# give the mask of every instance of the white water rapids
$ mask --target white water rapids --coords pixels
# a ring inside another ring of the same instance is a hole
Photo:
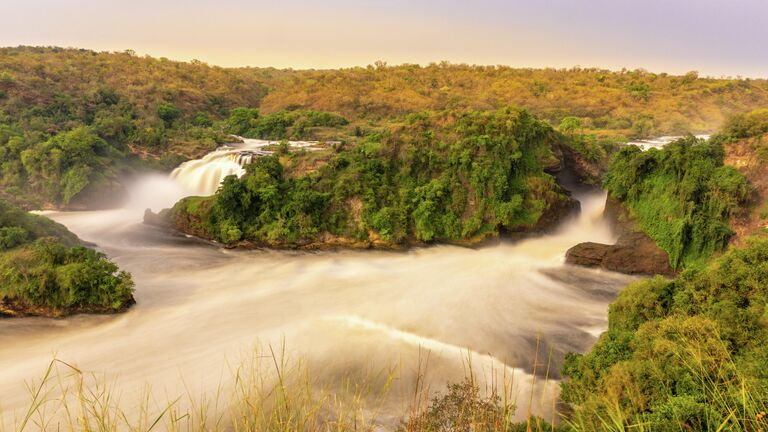
[[[230,175],[242,176],[245,172],[244,166],[252,162],[253,158],[272,153],[263,148],[279,142],[273,141],[250,139],[239,137],[244,143],[231,144],[220,148],[199,159],[186,162],[182,164],[171,173],[171,178],[175,180],[177,184],[191,195],[211,195],[215,193],[223,178]],[[314,149],[317,142],[301,141],[289,141],[289,147],[294,148]]]
[[[141,223],[143,209],[168,207],[191,186],[158,176],[143,179],[132,187],[132,203],[120,210],[48,214],[87,241],[93,242],[135,279],[137,304],[124,314],[112,316],[79,316],[58,320],[34,318],[0,320],[0,424],[13,425],[24,412],[30,399],[24,383],[40,377],[53,356],[114,381],[128,407],[148,383],[157,398],[167,401],[182,393],[211,393],[228,380],[227,365],[257,344],[286,345],[290,356],[305,359],[312,373],[327,381],[366,370],[396,366],[399,371],[380,421],[394,425],[407,409],[420,359],[431,353],[426,377],[431,389],[442,390],[446,383],[462,381],[468,354],[481,378],[487,378],[492,370],[514,374],[519,418],[525,418],[531,398],[533,413],[550,416],[556,381],[530,389],[538,337],[541,341],[538,372],[542,378],[550,349],[554,353],[552,371],[555,376],[564,352],[587,350],[607,324],[607,305],[631,278],[607,272],[564,266],[564,252],[581,241],[612,242],[614,236],[600,217],[605,197],[603,193],[580,194],[583,212],[550,235],[470,249],[451,246],[438,246],[402,252],[350,251],[311,253],[224,250],[183,236],[175,236]],[[195,176],[209,189],[213,169],[222,173],[236,171],[235,165],[224,165],[218,156],[184,164],[173,178],[186,181]]]

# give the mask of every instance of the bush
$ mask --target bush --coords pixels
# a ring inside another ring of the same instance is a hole
[[[762,135],[768,133],[768,109],[758,109],[747,113],[733,115],[727,119],[719,135],[729,140],[757,137]]]
[[[21,227],[9,226],[0,227],[0,251],[10,249],[27,242],[29,237],[29,233]]]
[[[173,103],[165,102],[158,105],[156,109],[157,114],[159,118],[163,121],[166,127],[170,127],[176,119],[177,120],[181,115],[181,112]]]

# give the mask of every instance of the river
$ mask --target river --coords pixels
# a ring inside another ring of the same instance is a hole
[[[143,390],[160,400],[172,400],[176,394],[204,394],[230,384],[230,366],[254,353],[254,346],[285,346],[288,357],[301,359],[318,379],[332,384],[342,377],[362,376],[373,370],[395,370],[395,382],[385,398],[380,423],[395,424],[408,407],[416,377],[428,353],[425,381],[434,392],[465,377],[468,357],[481,381],[501,372],[514,379],[513,392],[517,399],[517,418],[525,418],[528,410],[549,417],[557,388],[557,369],[565,352],[587,350],[607,324],[607,306],[631,277],[564,265],[564,252],[581,241],[613,242],[612,232],[600,217],[606,195],[597,191],[577,194],[584,211],[550,234],[514,242],[504,241],[476,249],[440,245],[403,252],[358,251],[306,252],[228,250],[184,236],[174,235],[141,223],[143,209],[167,207],[186,191],[177,171],[172,178],[149,176],[132,185],[132,202],[123,209],[106,211],[48,213],[86,241],[92,242],[135,278],[137,304],[124,314],[109,316],[78,316],[57,320],[34,318],[0,320],[0,405],[6,427],[19,419],[30,399],[25,384],[39,378],[54,356],[113,383],[129,407]],[[531,387],[538,344],[538,376],[542,377],[551,351],[550,382]]]

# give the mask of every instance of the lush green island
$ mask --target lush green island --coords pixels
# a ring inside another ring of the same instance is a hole
[[[386,131],[365,136],[358,145],[348,148],[340,145],[320,160],[316,155],[296,154],[262,157],[247,166],[247,173],[242,178],[228,177],[214,197],[184,199],[170,213],[175,226],[182,231],[231,245],[314,248],[328,246],[385,247],[432,242],[474,243],[498,234],[534,229],[540,230],[557,222],[576,204],[545,170],[548,166],[558,169],[560,164],[553,151],[559,141],[555,129],[524,111],[508,108],[489,112],[469,112],[459,116],[444,112],[412,114],[403,124]],[[307,156],[314,158],[312,170],[301,169]]]
[[[79,244],[78,238],[63,226],[44,217],[28,213],[0,198],[0,316],[24,316],[31,315],[56,317],[77,313],[110,313],[123,311],[133,304],[133,283],[129,274],[119,271],[117,266],[100,253]]]

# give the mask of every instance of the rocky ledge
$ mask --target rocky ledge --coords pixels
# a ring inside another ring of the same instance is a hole
[[[590,242],[580,243],[570,249],[566,252],[566,263],[581,266],[598,268],[627,274],[640,275],[662,275],[670,277],[675,275],[675,271],[670,267],[668,255],[663,249],[659,248],[653,240],[637,228],[635,223],[629,216],[626,210],[619,202],[608,198],[604,215],[612,224],[619,235],[617,242],[612,245]]]
[[[10,297],[0,297],[0,319],[6,318],[33,317],[61,318],[78,314],[98,314],[107,315],[121,313],[126,311],[137,302],[131,297],[122,307],[117,309],[102,306],[92,305],[81,305],[65,308],[55,308],[43,305],[34,305],[20,298]]]

